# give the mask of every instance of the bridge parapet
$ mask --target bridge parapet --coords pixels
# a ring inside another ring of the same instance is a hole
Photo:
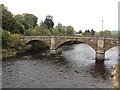
[[[104,41],[105,45],[104,48],[105,52],[111,48],[117,46],[119,46],[119,43],[118,38],[105,38],[105,43]]]

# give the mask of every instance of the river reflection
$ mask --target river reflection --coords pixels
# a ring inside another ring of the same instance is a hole
[[[110,50],[106,52],[106,56],[107,60],[105,60],[104,64],[96,63],[95,62],[95,51],[89,46],[85,44],[77,44],[75,45],[69,46],[74,48],[72,48],[62,52],[62,54],[56,55],[50,55],[48,51],[46,51],[39,53],[35,54],[35,53],[30,54],[26,54],[21,56],[16,57],[7,59],[3,61],[3,88],[49,88],[111,88],[112,86],[110,78],[110,75],[112,67],[117,63],[117,47],[113,48]],[[114,53],[114,57],[113,55]]]
[[[98,78],[98,77],[102,79],[110,78],[109,77],[110,73],[108,69],[109,68],[106,68],[105,64],[101,63],[96,63],[91,66],[89,66],[89,70],[92,75],[94,78]]]

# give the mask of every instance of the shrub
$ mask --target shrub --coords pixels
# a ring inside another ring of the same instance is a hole
[[[24,41],[20,39],[21,37],[21,35],[19,34],[12,34],[9,38],[9,42],[6,44],[8,44],[8,48],[9,47],[12,49],[18,50],[22,49],[25,43],[24,42]]]

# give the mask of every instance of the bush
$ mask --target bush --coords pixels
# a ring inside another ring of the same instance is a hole
[[[48,29],[44,29],[46,28],[42,26],[36,26],[36,27],[25,31],[24,34],[24,35],[29,36],[40,36],[51,35],[50,31]]]
[[[2,30],[2,44],[3,48],[6,48],[7,47],[7,43],[9,40],[11,34],[9,33],[11,32],[5,31]]]
[[[9,38],[9,42],[7,43],[9,48],[13,49],[18,50],[22,49],[24,45],[25,44],[23,40],[20,40],[21,36],[20,34],[12,34]]]

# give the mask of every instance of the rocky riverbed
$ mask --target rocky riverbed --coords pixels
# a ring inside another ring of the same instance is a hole
[[[95,61],[95,52],[92,48],[85,44],[80,44],[76,45],[73,45],[72,48],[62,52],[62,54],[57,55],[53,55],[51,56],[48,51],[40,52],[42,53],[37,53],[25,54],[21,56],[20,55],[16,57],[4,59],[2,65],[3,72],[2,73],[2,87],[5,88],[112,88],[111,73],[113,66],[117,63],[118,57],[117,59],[118,53],[117,48],[114,48],[106,52],[106,58],[107,58],[103,64],[96,64]]]

